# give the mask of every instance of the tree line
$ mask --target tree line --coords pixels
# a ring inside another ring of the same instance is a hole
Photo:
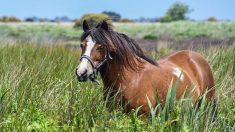
[[[186,15],[192,12],[193,10],[189,8],[190,7],[186,4],[181,2],[176,2],[170,6],[166,12],[163,17],[149,18],[141,17],[137,19],[133,19],[123,18],[122,17],[119,13],[112,11],[104,11],[98,14],[92,13],[83,15],[81,18],[77,19],[70,19],[70,18],[66,16],[60,17],[56,17],[53,19],[44,18],[36,17],[29,17],[22,20],[16,17],[12,16],[4,16],[0,17],[0,22],[23,22],[21,21],[28,22],[74,22],[79,23],[78,21],[84,18],[91,17],[91,16],[99,20],[101,19],[99,18],[104,18],[105,16],[103,15],[107,15],[106,17],[108,17],[113,20],[111,21],[118,22],[168,22],[182,20],[187,20],[189,19]],[[211,21],[217,21],[217,19],[215,17],[211,16],[206,20]]]

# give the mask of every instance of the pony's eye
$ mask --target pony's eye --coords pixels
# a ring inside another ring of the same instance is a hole
[[[102,51],[103,50],[103,46],[99,46],[99,48],[98,46],[96,50],[98,51]]]
[[[82,49],[83,48],[83,44],[80,44],[80,48]]]

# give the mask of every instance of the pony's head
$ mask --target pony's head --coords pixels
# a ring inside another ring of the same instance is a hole
[[[142,63],[144,59],[145,60],[155,65],[155,62],[150,59],[143,54],[143,52],[133,39],[130,38],[124,34],[119,33],[113,30],[106,21],[103,21],[97,24],[97,26],[90,28],[86,20],[84,20],[83,25],[83,31],[84,31],[81,37],[81,43],[80,48],[81,46],[82,54],[80,60],[81,61],[77,68],[76,67],[76,72],[75,72],[79,81],[86,81],[88,78],[94,81],[96,77],[96,75],[100,68],[110,61],[114,61],[117,62],[120,67],[131,67],[131,69],[136,70],[137,61]]]
[[[103,44],[106,42],[96,37],[103,37],[101,36],[97,36],[98,33],[96,32],[100,32],[104,33],[107,29],[108,31],[108,25],[105,21],[101,23],[94,28],[90,28],[86,20],[84,20],[83,25],[83,30],[84,32],[81,37],[81,43],[80,47],[82,51],[81,53],[82,53],[80,60],[81,61],[77,68],[76,69],[76,74],[79,81],[85,81],[89,78],[93,81],[96,77],[97,72],[101,66],[103,66],[105,62],[109,59],[111,59],[111,57],[107,47]]]

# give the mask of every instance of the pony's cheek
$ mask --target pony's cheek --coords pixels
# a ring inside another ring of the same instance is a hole
[[[94,64],[96,65],[105,59],[105,57],[101,55],[98,55],[94,57],[93,60]]]

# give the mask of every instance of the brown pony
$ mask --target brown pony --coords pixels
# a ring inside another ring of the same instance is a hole
[[[106,21],[100,22],[96,27],[90,28],[89,27],[86,21],[83,22],[83,28],[84,32],[81,37],[81,44],[82,54],[79,65],[76,70],[76,74],[79,81],[85,81],[89,80],[97,82],[96,78],[97,72],[100,72],[104,85],[104,99],[108,102],[112,102],[114,95],[117,102],[125,105],[125,112],[130,112],[130,110],[140,107],[139,114],[149,113],[148,99],[152,103],[152,107],[157,105],[156,96],[160,99],[161,103],[164,104],[168,89],[171,82],[175,83],[177,79],[179,80],[178,89],[177,88],[176,98],[180,99],[183,94],[190,91],[193,85],[194,89],[191,95],[192,100],[196,101],[200,95],[204,94],[209,91],[206,96],[210,101],[214,95],[214,81],[211,69],[207,61],[198,53],[184,50],[173,53],[162,59],[157,61],[157,62],[147,57],[140,48],[135,41],[124,34],[116,32],[108,25]]]

